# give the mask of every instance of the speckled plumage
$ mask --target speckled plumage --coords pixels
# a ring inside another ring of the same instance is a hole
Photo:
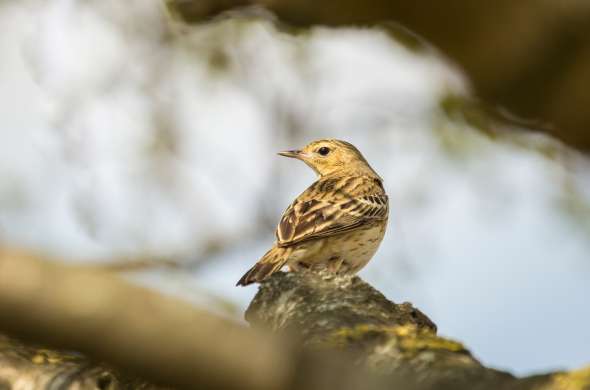
[[[382,180],[375,172],[356,148],[347,142],[336,140],[320,140],[311,143],[301,150],[279,153],[285,156],[301,159],[319,174],[318,180],[296,198],[283,214],[276,231],[277,243],[239,280],[238,285],[245,285],[262,280],[286,265],[293,271],[310,268],[325,268],[334,273],[355,273],[365,266],[375,253],[384,235],[388,218],[388,198],[383,187]]]

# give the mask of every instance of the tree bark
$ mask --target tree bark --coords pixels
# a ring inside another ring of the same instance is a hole
[[[450,389],[459,390],[488,389],[493,390],[590,389],[590,368],[570,373],[558,373],[521,378],[517,378],[510,374],[483,366],[461,343],[436,336],[436,325],[425,315],[409,303],[396,304],[388,300],[379,292],[357,277],[338,277],[308,273],[278,273],[262,284],[259,291],[246,312],[246,319],[255,327],[282,334],[295,335],[306,348],[336,350],[353,357],[355,364],[387,379],[389,390],[394,385],[401,385],[407,389]]]
[[[113,369],[102,364],[98,364],[77,353],[30,346],[4,336],[0,336],[0,389],[5,390],[59,389],[80,390],[129,390],[133,389],[148,390],[154,390],[163,389],[138,378],[124,375]]]

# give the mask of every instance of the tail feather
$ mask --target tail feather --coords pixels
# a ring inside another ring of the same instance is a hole
[[[249,270],[243,275],[236,285],[239,286],[245,286],[254,283],[258,283],[265,279],[282,268],[288,260],[288,250],[285,248],[273,247]]]

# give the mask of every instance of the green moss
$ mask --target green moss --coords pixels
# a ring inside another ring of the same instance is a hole
[[[491,130],[494,128],[494,116],[479,102],[471,98],[454,94],[449,94],[442,98],[440,102],[440,107],[442,110],[450,119],[462,121],[492,137],[495,136]]]
[[[399,341],[399,348],[403,351],[414,353],[425,350],[435,351],[436,350],[442,350],[452,352],[465,352],[466,350],[462,344],[458,342],[442,338],[437,336],[432,332],[426,329],[419,329],[413,325],[397,326],[395,330]]]
[[[387,326],[381,326],[370,324],[362,324],[351,328],[349,327],[340,328],[331,333],[325,341],[326,344],[336,347],[344,347],[352,345],[392,333],[395,327]]]
[[[68,363],[76,364],[80,364],[86,362],[86,359],[80,355],[73,353],[62,351],[41,348],[39,349],[33,349],[34,354],[30,357],[32,364],[53,365],[62,365]]]
[[[327,345],[335,347],[349,347],[377,340],[388,344],[393,343],[400,351],[408,353],[412,355],[425,350],[434,351],[465,352],[466,350],[462,344],[457,342],[439,337],[431,330],[427,328],[419,328],[412,324],[393,326],[383,326],[368,324],[364,324],[349,328],[340,328],[334,331],[325,341]]]
[[[547,389],[564,390],[590,390],[590,366],[585,368],[567,373],[562,373],[554,375],[553,380]]]

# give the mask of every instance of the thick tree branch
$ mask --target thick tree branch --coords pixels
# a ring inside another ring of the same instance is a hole
[[[386,375],[390,384],[403,384],[404,388],[469,390],[478,389],[511,390],[554,389],[590,389],[590,368],[576,372],[543,375],[518,379],[510,374],[485,367],[460,343],[437,336],[435,326],[425,315],[408,303],[394,304],[359,278],[337,277],[307,273],[278,273],[263,284],[247,311],[246,318],[253,325],[273,332],[295,334],[299,336],[302,344],[312,349],[325,348],[351,354],[359,365],[377,374]]]
[[[157,383],[188,388],[261,389],[275,389],[284,388],[289,377],[288,357],[272,338],[264,337],[241,326],[196,309],[189,304],[131,284],[116,276],[102,272],[43,261],[33,256],[12,251],[0,250],[0,331],[28,341],[59,348],[79,351],[99,361],[105,361],[124,370],[141,375]],[[267,371],[268,362],[273,362],[273,371]]]

